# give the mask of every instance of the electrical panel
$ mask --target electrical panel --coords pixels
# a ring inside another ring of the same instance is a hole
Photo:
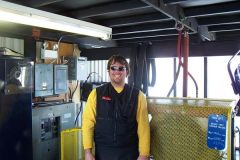
[[[85,57],[66,57],[67,62],[68,66],[68,79],[71,80],[76,80],[85,81],[88,75],[87,70],[87,58]]]
[[[35,64],[35,88],[34,93],[35,91],[35,97],[39,97],[53,95],[53,64]]]
[[[54,94],[63,94],[68,92],[68,66],[66,65],[54,65]]]
[[[34,107],[32,110],[32,136],[33,156],[33,160],[60,160],[60,153],[61,155],[60,148],[61,148],[60,143],[61,145],[60,139],[61,131],[75,127],[76,108],[74,103],[66,103],[64,104],[56,105],[41,107]]]
[[[45,118],[41,119],[41,138],[40,138],[42,142],[45,141],[53,139],[59,137],[60,133],[59,123],[60,119],[60,117],[51,117],[49,118]]]

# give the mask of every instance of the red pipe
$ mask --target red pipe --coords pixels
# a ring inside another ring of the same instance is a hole
[[[178,34],[177,50],[177,54],[179,62],[179,64],[182,68],[183,66],[182,58],[181,51],[181,47],[182,41],[181,43],[182,35],[182,31],[180,30]],[[196,89],[196,99],[198,96],[198,85],[196,81],[192,75],[188,72],[188,76],[192,79],[195,85]],[[188,41],[188,47],[189,45],[189,37],[188,39],[187,43]],[[187,48],[188,50],[188,54],[189,52],[189,47]]]

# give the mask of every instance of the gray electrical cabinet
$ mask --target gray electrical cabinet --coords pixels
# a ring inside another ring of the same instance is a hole
[[[87,65],[87,58],[85,57],[65,57],[68,62],[67,61],[68,69],[68,79],[71,80],[80,80],[85,81],[88,75],[87,70],[88,72]]]
[[[54,81],[54,94],[63,94],[68,92],[68,66],[66,65],[56,65],[55,63],[54,68],[54,77],[53,75]]]
[[[35,88],[34,92],[35,92],[34,96],[37,97],[41,97],[46,96],[53,95],[53,64],[35,64],[35,74],[34,72],[35,78]]]
[[[73,103],[68,103],[64,104],[56,105],[44,107],[36,107],[32,109],[32,134],[33,156],[33,160],[60,160],[60,134],[62,130],[73,128],[76,125],[74,125],[76,114],[75,104]]]

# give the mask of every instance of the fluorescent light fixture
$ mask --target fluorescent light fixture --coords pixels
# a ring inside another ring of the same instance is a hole
[[[67,32],[76,34],[83,35],[100,38],[106,40],[111,39],[112,32],[111,28],[87,22],[80,20],[59,15],[48,12],[35,9],[7,2],[0,0],[0,21],[5,21],[10,22],[27,25],[45,28],[55,30]]]

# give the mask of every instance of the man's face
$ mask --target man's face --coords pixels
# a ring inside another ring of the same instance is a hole
[[[125,79],[128,73],[128,71],[126,69],[125,65],[123,65],[117,62],[115,62],[111,64],[109,71],[109,75],[112,83],[116,85],[121,85],[125,83]]]

